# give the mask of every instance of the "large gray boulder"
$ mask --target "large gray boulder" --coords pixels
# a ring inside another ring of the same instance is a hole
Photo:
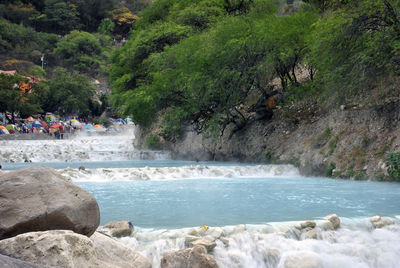
[[[130,248],[118,241],[108,236],[98,232],[96,232],[89,238],[93,241],[96,253],[100,261],[106,263],[110,263],[114,265],[114,267],[135,268],[151,268],[152,266],[150,262],[143,256],[139,253]]]
[[[37,166],[6,173],[0,176],[0,239],[9,238],[24,233],[34,231],[42,231],[60,229],[71,230],[75,232],[89,236],[94,233],[99,224],[100,218],[99,208],[96,200],[92,195],[81,188],[73,184],[54,170],[50,168]]]
[[[218,266],[213,256],[208,254],[206,248],[200,245],[198,245],[191,248],[177,251],[169,252],[165,253],[161,261],[161,268],[217,268]]]
[[[42,232],[32,232],[19,235],[8,239],[0,240],[0,252],[9,256],[33,263],[40,267],[75,268],[151,268],[150,264],[143,256],[115,240],[102,234],[96,233],[90,238],[86,236],[78,234],[68,230],[54,230]]]
[[[134,228],[131,222],[125,221],[112,221],[103,226],[103,228],[97,230],[100,232],[110,236],[116,237],[120,237],[129,236],[134,232]]]
[[[0,267],[9,268],[39,268],[39,267],[31,263],[30,263],[13,258],[0,254]]]

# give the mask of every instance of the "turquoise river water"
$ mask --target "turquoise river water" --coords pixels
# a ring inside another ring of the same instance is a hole
[[[119,239],[125,244],[139,251],[151,261],[154,267],[159,267],[162,255],[168,251],[186,248],[185,240],[189,233],[197,232],[202,235],[218,235],[215,248],[212,253],[220,267],[277,267],[281,268],[298,267],[358,267],[395,268],[400,266],[400,184],[365,181],[356,181],[301,177],[295,167],[288,165],[259,165],[231,163],[176,161],[170,160],[168,152],[137,151],[132,145],[133,133],[128,132],[118,138],[103,136],[79,136],[72,140],[54,141],[8,141],[0,141],[0,161],[5,171],[32,165],[46,165],[57,169],[62,174],[94,195],[100,207],[101,226],[110,221],[129,220],[137,228],[133,236]],[[313,219],[317,224],[317,239],[308,239],[295,231],[300,222]],[[341,220],[341,226],[338,230],[324,229],[324,217],[330,214],[337,214]],[[381,228],[374,228],[369,219],[377,214],[391,223]],[[203,225],[211,226],[207,231],[202,230]],[[33,163],[23,163],[28,159]],[[77,168],[84,166],[84,171]]]

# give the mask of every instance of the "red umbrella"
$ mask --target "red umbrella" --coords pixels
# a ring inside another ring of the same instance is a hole
[[[59,128],[62,126],[58,124],[55,124],[50,127],[52,128]]]

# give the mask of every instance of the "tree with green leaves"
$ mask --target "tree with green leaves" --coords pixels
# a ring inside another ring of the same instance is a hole
[[[0,74],[0,112],[10,112],[12,116],[12,121],[14,122],[14,113],[20,113],[22,117],[23,117],[42,112],[39,101],[40,92],[36,90],[30,91],[24,91],[20,89],[20,82],[27,82],[26,78],[17,74],[13,75],[4,74]]]
[[[41,96],[43,110],[53,112],[57,112],[63,115],[75,113],[83,117],[89,116],[90,112],[89,106],[92,100],[94,89],[86,76],[76,73],[71,73],[66,70],[61,68],[58,68],[54,70],[52,78],[47,81],[43,81],[40,86],[42,89],[43,94]]]
[[[72,31],[57,43],[57,47],[54,49],[53,54],[61,59],[64,66],[71,70],[73,70],[95,74],[98,73],[98,68],[103,64],[105,60],[105,56],[103,55],[104,49],[101,44],[100,40],[94,35],[90,33],[86,32],[78,31]]]

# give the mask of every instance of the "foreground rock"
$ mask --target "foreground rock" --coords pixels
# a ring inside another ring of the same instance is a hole
[[[147,268],[151,268],[151,264],[144,256],[114,239],[98,232],[95,232],[90,238],[94,244],[96,253],[99,259],[100,260],[105,263],[109,263],[115,266],[111,267],[124,267]]]
[[[67,230],[53,230],[53,231],[25,233],[12,238],[6,239],[0,241],[0,252],[9,256],[33,263],[41,267],[49,267],[70,268],[74,267],[115,268],[123,267],[130,268],[151,268],[150,264],[143,256],[115,240],[102,234],[96,233],[93,236],[93,240],[87,237]]]
[[[197,245],[192,248],[171,252],[166,253],[161,260],[161,268],[217,268],[218,266],[215,260],[212,255],[207,254],[207,249],[203,246]]]
[[[42,231],[60,229],[71,230],[75,232],[89,236],[93,234],[98,226],[100,219],[99,208],[97,202],[93,196],[81,188],[73,184],[65,178],[57,173],[53,168],[39,167],[31,167],[12,172],[8,172],[0,176],[0,204],[0,239],[12,237],[24,233],[34,231]]]
[[[0,267],[15,268],[39,268],[39,267],[33,264],[23,261],[0,254]]]
[[[131,222],[125,221],[112,221],[103,226],[104,227],[99,230],[99,232],[115,237],[120,237],[129,236],[133,233],[134,229],[134,228]]]

